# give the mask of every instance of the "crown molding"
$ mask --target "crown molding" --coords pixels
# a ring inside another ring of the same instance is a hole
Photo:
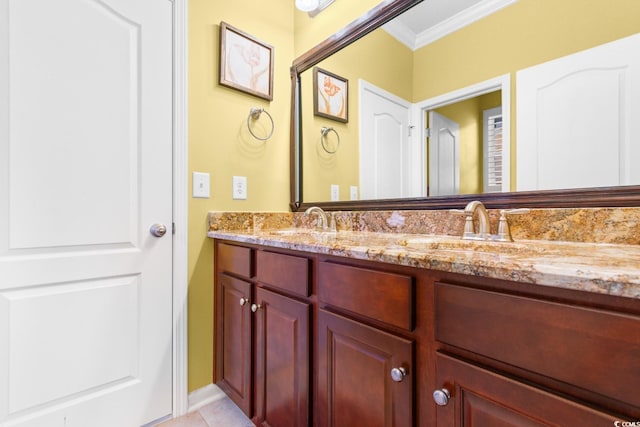
[[[396,21],[385,24],[383,28],[394,37],[414,51],[486,17],[500,10],[517,2],[519,0],[484,0],[464,10],[442,22],[416,35],[406,26]]]

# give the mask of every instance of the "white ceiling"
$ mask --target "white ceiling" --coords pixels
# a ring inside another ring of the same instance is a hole
[[[384,26],[387,31],[399,40],[414,50],[424,46],[440,38],[514,3],[519,0],[425,0]]]

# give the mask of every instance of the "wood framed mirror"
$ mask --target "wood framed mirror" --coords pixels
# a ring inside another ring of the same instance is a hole
[[[387,0],[295,60],[291,68],[291,84],[290,179],[291,211],[303,210],[312,205],[319,206],[326,210],[390,210],[413,209],[439,209],[458,208],[473,200],[481,200],[489,208],[544,207],[617,207],[640,206],[640,185],[613,185],[584,188],[496,192],[459,194],[446,196],[430,196],[381,198],[352,201],[329,201],[325,199],[306,196],[304,177],[305,166],[303,153],[311,148],[303,144],[305,124],[302,115],[303,98],[306,100],[312,96],[308,87],[301,84],[303,72],[311,73],[313,68],[385,24],[422,2],[422,0]],[[627,163],[633,167],[640,160],[631,158]],[[350,93],[355,93],[353,79]],[[342,145],[349,144],[343,136]],[[640,140],[640,136],[634,135],[634,139]]]

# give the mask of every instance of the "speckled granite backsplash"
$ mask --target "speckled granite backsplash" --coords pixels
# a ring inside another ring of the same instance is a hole
[[[543,240],[594,243],[640,244],[640,208],[582,208],[560,209],[534,209],[528,214],[518,215],[509,217],[509,222],[514,240]],[[348,211],[334,212],[338,230],[447,235],[457,236],[462,234],[464,217],[444,210],[410,211]],[[315,216],[309,217],[303,213],[233,212],[209,212],[210,230],[218,231],[227,230],[240,230],[245,231],[290,228],[314,228],[316,220]],[[491,232],[496,233],[499,215],[498,210],[489,210],[491,221]]]

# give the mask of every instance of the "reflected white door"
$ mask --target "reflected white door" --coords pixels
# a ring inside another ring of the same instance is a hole
[[[410,196],[412,183],[411,176],[411,154],[409,134],[409,126],[411,107],[410,103],[368,83],[360,80],[360,99],[360,195],[362,199],[396,198]]]
[[[429,127],[430,131],[429,142],[429,196],[454,195],[459,193],[459,124],[452,120],[434,111],[429,111]]]
[[[139,426],[171,413],[172,241],[171,230],[163,237],[152,237],[148,227],[157,222],[172,228],[172,2],[163,0],[0,0],[0,427]]]
[[[640,34],[639,34],[517,72],[517,190],[539,190],[640,184],[640,170],[637,166],[640,158],[640,74]]]

